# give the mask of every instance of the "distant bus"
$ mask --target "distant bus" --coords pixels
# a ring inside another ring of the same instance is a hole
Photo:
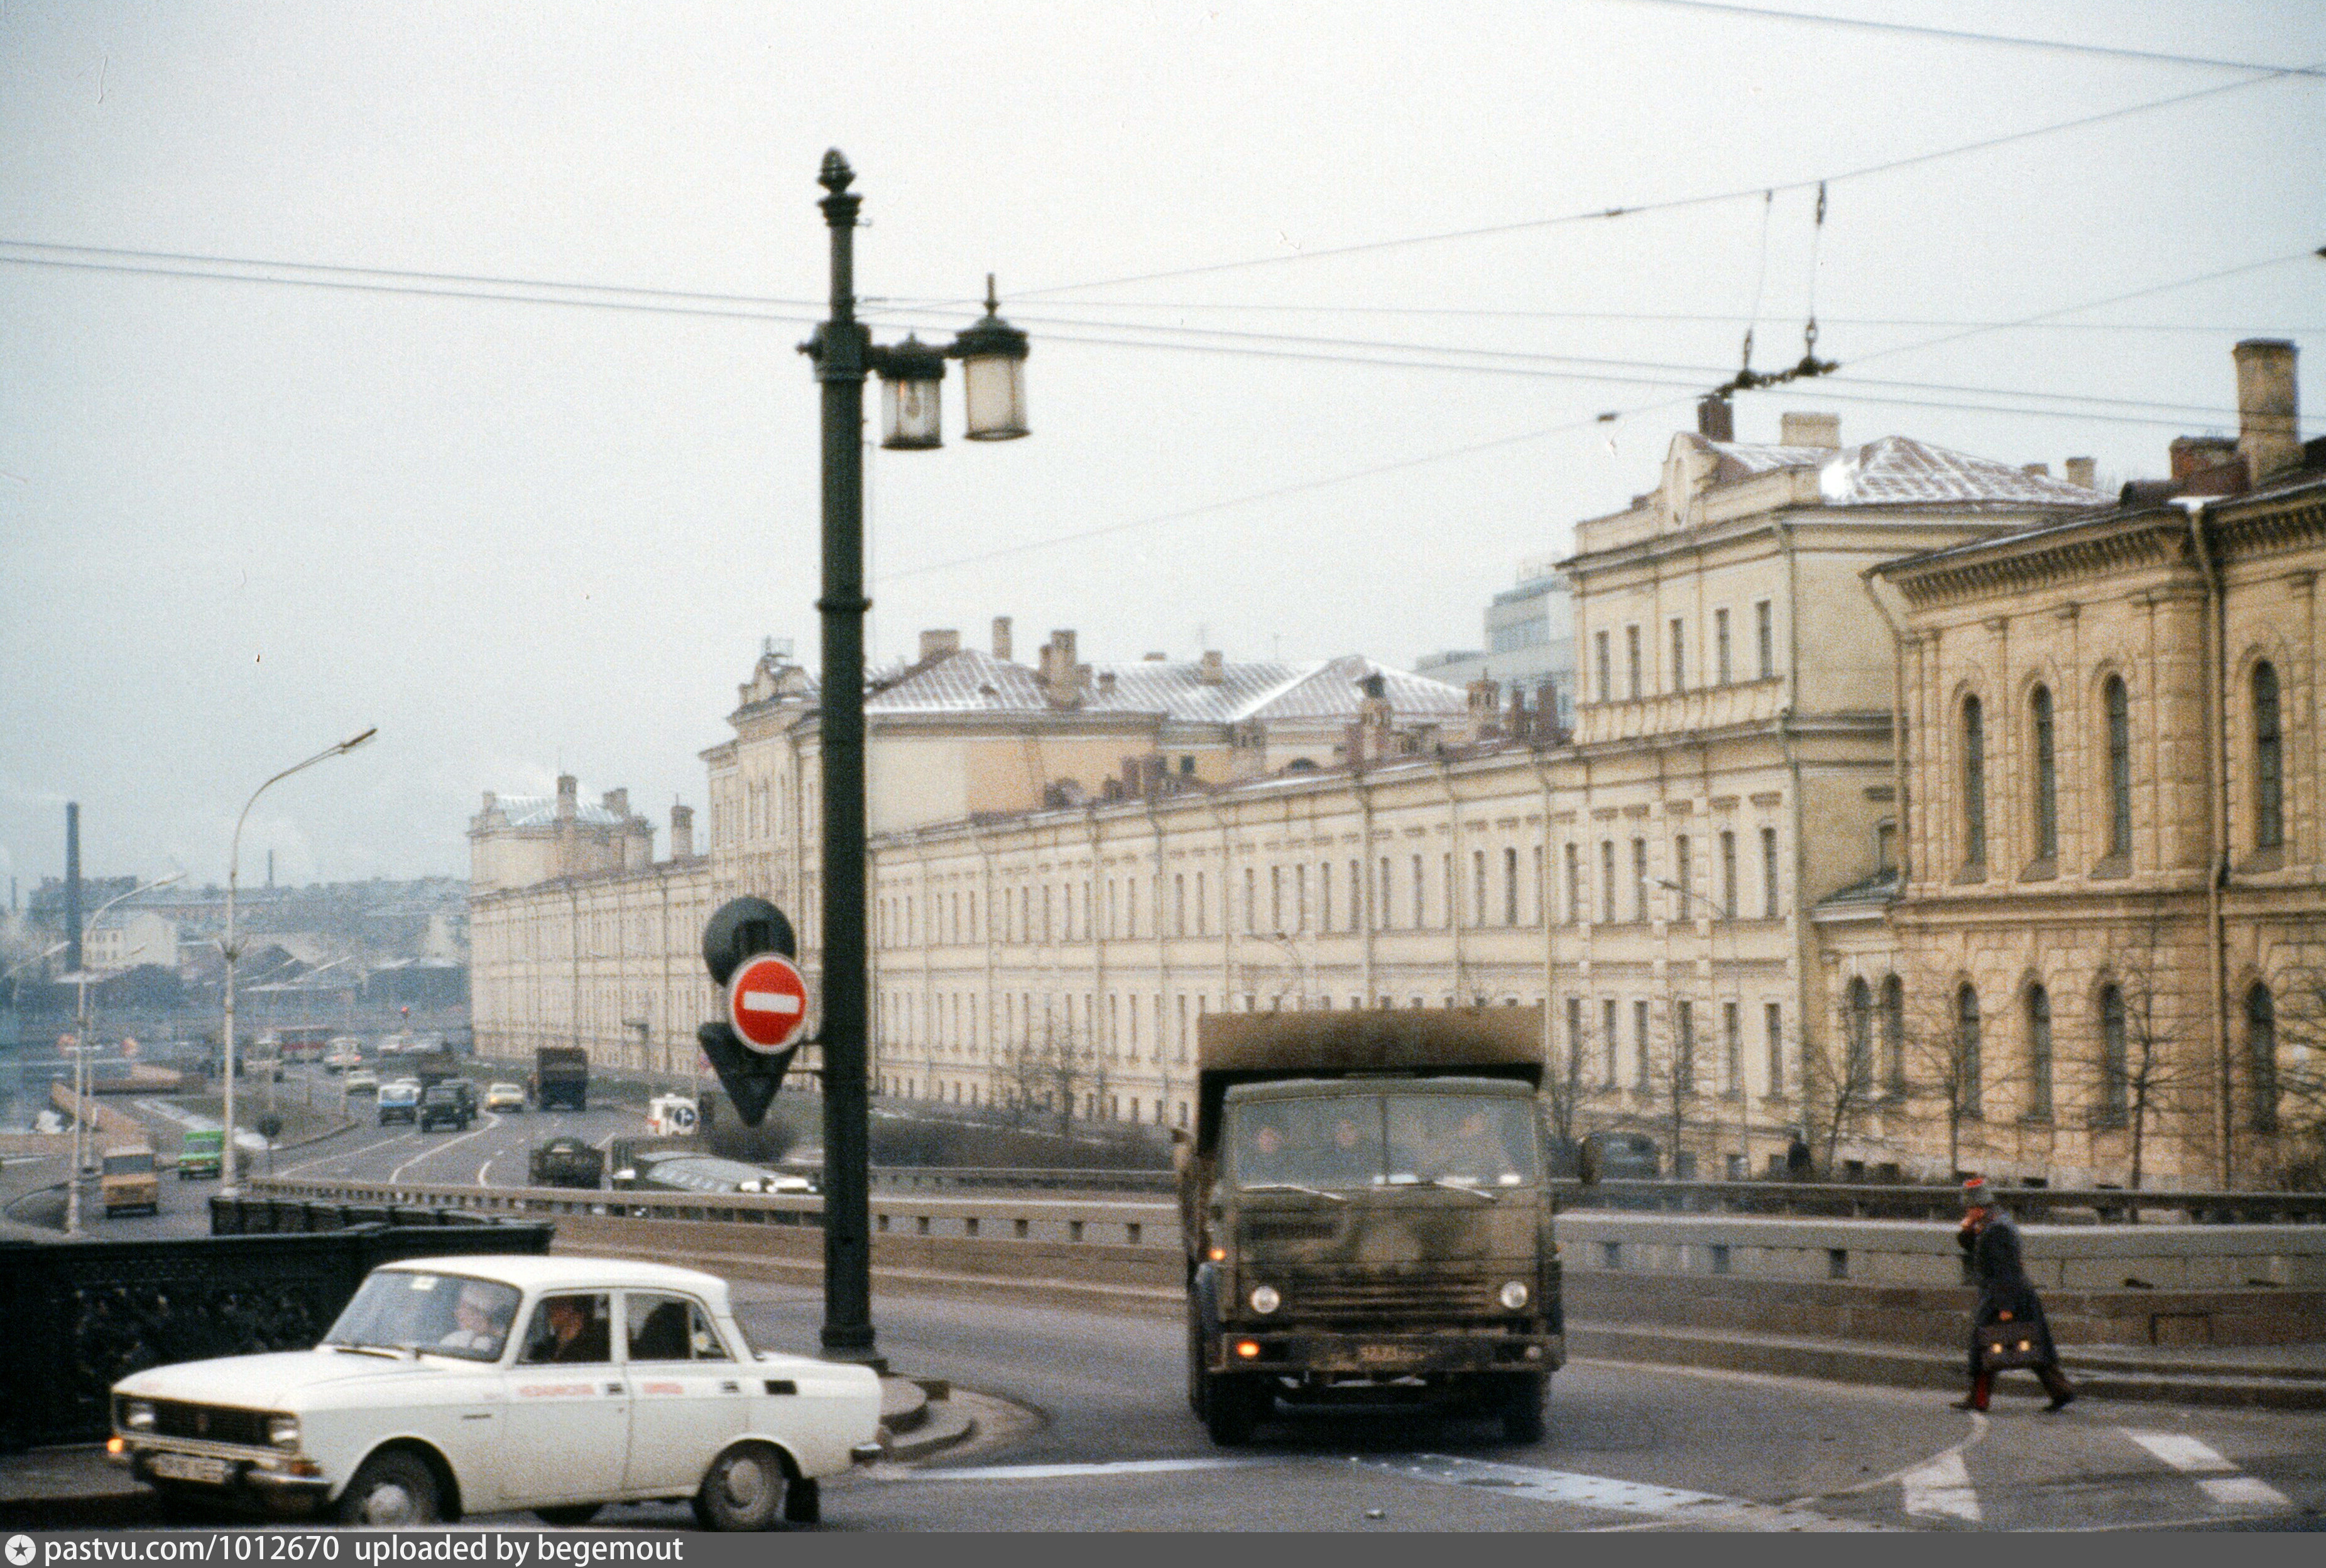
[[[330,1025],[303,1025],[282,1028],[278,1031],[281,1058],[287,1062],[320,1062],[334,1032]]]

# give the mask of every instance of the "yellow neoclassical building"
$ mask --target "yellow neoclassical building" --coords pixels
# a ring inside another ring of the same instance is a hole
[[[1673,441],[1658,486],[1616,514],[1581,522],[1563,571],[1575,591],[1574,728],[1557,726],[1558,695],[1506,707],[1491,687],[1462,693],[1354,658],[1301,666],[1150,660],[1093,668],[1056,633],[1030,666],[1013,661],[1004,622],[990,652],[928,633],[916,664],[870,698],[876,1090],[903,1098],[1071,1108],[1075,1115],[1178,1126],[1188,1116],[1194,1024],[1205,1010],[1442,1005],[1458,1000],[1547,1004],[1555,1115],[1570,1127],[1637,1127],[1698,1174],[1762,1172],[1798,1127],[1815,1133],[1838,1163],[1925,1170],[1944,1163],[1918,1118],[1837,1096],[1847,1032],[1822,915],[1856,899],[1886,933],[1887,903],[1864,896],[1895,863],[1901,809],[1893,719],[1900,681],[1892,617],[1867,578],[1883,564],[2001,539],[2104,506],[2086,485],[1893,437],[1846,446],[1832,416],[1789,417],[1774,443],[1729,440],[1719,409]],[[480,1049],[519,1042],[518,1020],[573,1020],[574,1038],[610,1059],[684,1065],[695,1023],[714,1007],[687,928],[658,918],[750,891],[774,898],[799,917],[812,973],[815,924],[815,689],[809,673],[769,654],[740,691],[732,739],[709,750],[709,840],[702,859],[479,890],[474,919]],[[664,970],[684,974],[675,1016],[642,1002]],[[483,816],[470,829],[480,857],[500,830]]]

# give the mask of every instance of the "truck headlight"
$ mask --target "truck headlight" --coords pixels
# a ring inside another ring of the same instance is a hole
[[[155,1425],[154,1407],[149,1400],[133,1399],[125,1402],[122,1410],[122,1424],[125,1428],[139,1431],[151,1431]]]
[[[1262,1315],[1274,1313],[1281,1305],[1282,1298],[1276,1287],[1263,1284],[1253,1288],[1248,1299],[1252,1311]]]
[[[276,1447],[294,1451],[300,1443],[302,1433],[300,1419],[294,1415],[274,1415],[268,1420],[269,1441]]]
[[[1503,1284],[1498,1293],[1498,1299],[1503,1307],[1508,1311],[1516,1312],[1524,1308],[1531,1298],[1531,1288],[1521,1281],[1512,1280]]]

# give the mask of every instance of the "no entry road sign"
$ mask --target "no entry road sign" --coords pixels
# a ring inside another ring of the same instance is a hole
[[[735,970],[729,985],[730,1023],[745,1045],[766,1053],[781,1051],[797,1036],[807,1018],[807,995],[805,979],[791,962],[779,955],[765,953],[751,957]]]

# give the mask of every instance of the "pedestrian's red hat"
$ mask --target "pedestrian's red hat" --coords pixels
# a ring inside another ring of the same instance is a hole
[[[1967,1205],[1976,1206],[1985,1203],[1986,1193],[1986,1184],[1984,1177],[1975,1175],[1964,1182],[1962,1188],[1963,1200]]]

